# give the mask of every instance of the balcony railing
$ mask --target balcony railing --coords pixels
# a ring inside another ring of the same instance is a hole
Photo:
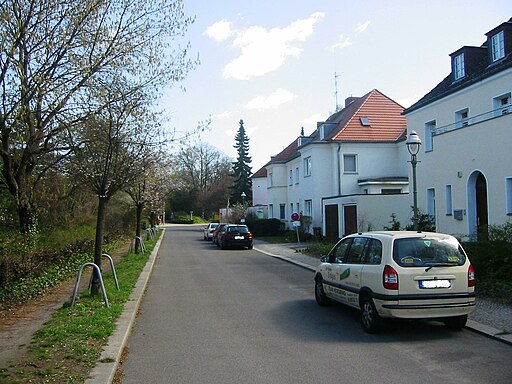
[[[432,135],[435,136],[439,135],[459,129],[482,122],[503,116],[508,114],[512,114],[512,104],[507,104],[509,105],[501,106],[494,110],[477,115],[464,119],[448,125],[438,127],[432,130]]]

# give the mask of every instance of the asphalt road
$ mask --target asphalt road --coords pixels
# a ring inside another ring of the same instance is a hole
[[[238,383],[383,383],[512,383],[512,347],[469,331],[451,332],[438,322],[393,322],[384,334],[370,336],[362,331],[357,311],[336,304],[326,308],[317,307],[313,294],[313,277],[312,272],[252,250],[222,250],[205,241],[199,227],[169,227],[160,248],[136,324],[128,342],[129,355],[122,366],[124,375],[121,383]]]

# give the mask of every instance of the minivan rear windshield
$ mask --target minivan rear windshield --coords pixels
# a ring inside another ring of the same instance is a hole
[[[396,263],[403,267],[411,267],[446,266],[459,266],[465,263],[466,257],[462,248],[456,239],[452,238],[443,239],[423,238],[405,238],[395,240],[393,244],[393,258]]]

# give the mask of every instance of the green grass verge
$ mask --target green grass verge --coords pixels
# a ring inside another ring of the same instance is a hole
[[[146,242],[146,254],[126,254],[115,266],[120,288],[117,292],[112,273],[106,272],[103,279],[110,307],[105,309],[102,295],[92,297],[87,290],[78,295],[73,308],[69,308],[68,302],[62,308],[54,313],[51,319],[43,328],[36,332],[25,359],[12,366],[0,370],[0,382],[8,384],[27,383],[83,383],[96,363],[104,346],[115,329],[114,323],[121,314],[124,306],[134,288],[139,276],[156,244],[157,238]]]

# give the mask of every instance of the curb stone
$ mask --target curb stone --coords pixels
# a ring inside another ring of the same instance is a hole
[[[136,317],[140,304],[152,271],[153,267],[161,242],[165,235],[165,227],[163,232],[150,255],[146,264],[138,279],[136,284],[125,305],[122,313],[116,322],[116,327],[114,332],[109,338],[107,344],[99,358],[97,363],[90,373],[88,379],[84,382],[87,384],[101,384],[112,383],[121,358],[122,352],[126,344]]]

